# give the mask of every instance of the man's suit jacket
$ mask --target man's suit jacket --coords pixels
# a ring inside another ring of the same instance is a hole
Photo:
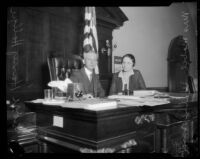
[[[139,70],[135,70],[134,68],[133,72],[134,70],[134,75],[131,75],[129,78],[129,88],[127,88],[131,91],[136,90],[146,89],[146,86],[143,78],[142,75]],[[119,94],[117,93],[122,92],[122,78],[117,76],[119,75],[119,72],[113,75],[111,86],[109,94],[111,95],[114,94]]]
[[[105,93],[101,85],[99,80],[99,76],[93,72],[92,76],[92,80],[91,81],[89,80],[84,68],[80,68],[82,69],[73,72],[70,78],[73,82],[74,83],[81,83],[83,86],[83,93],[86,94],[91,94],[95,97],[104,97],[105,95]]]

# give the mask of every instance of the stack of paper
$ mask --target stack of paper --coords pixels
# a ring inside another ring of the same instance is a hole
[[[68,102],[61,104],[62,107],[75,108],[80,108],[92,110],[102,110],[114,108],[117,108],[117,101],[113,100],[103,99],[93,98],[95,99],[89,99],[77,101]]]
[[[34,99],[36,100],[29,101],[27,102],[37,103],[41,103],[45,100],[43,99]]]
[[[140,97],[134,96],[118,95],[112,95],[107,97],[110,99],[116,99],[118,100],[118,104],[128,106],[145,106],[143,105],[150,106],[162,105],[165,104],[170,103],[168,99],[164,98],[155,98],[151,96],[147,97]]]
[[[60,98],[59,100],[55,99],[50,100],[40,99],[35,99],[37,100],[33,100],[29,102],[36,103],[41,103],[47,105],[58,105],[66,102],[65,101],[64,99],[61,100]]]
[[[59,105],[66,102],[64,101],[66,100],[57,100],[53,99],[51,100],[45,100],[41,103],[48,105]]]
[[[158,94],[158,91],[152,90],[137,90],[135,91],[134,92],[134,96],[139,97],[143,97],[152,96],[156,94],[157,92]]]
[[[125,95],[112,95],[108,96],[108,99],[129,99],[136,100],[134,99],[139,99],[141,98],[136,96],[130,95],[131,96]]]

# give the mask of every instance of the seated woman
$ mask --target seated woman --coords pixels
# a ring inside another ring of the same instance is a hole
[[[117,94],[124,92],[125,90],[129,90],[130,94],[131,92],[132,94],[133,90],[142,90],[146,89],[146,86],[143,78],[142,75],[139,70],[133,69],[135,65],[135,57],[131,54],[127,54],[123,56],[122,61],[122,71],[119,72],[114,74],[112,80],[110,91],[109,93],[110,95]]]

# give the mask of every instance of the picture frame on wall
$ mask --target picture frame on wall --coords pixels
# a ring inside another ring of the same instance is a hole
[[[122,70],[122,64],[121,66],[122,61],[122,57],[120,56],[114,56],[114,73],[118,72]]]

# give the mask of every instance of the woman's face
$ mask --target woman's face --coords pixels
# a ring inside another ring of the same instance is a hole
[[[122,65],[123,71],[127,72],[125,71],[131,71],[129,70],[133,69],[133,64],[132,60],[128,57],[125,57],[122,62]]]

